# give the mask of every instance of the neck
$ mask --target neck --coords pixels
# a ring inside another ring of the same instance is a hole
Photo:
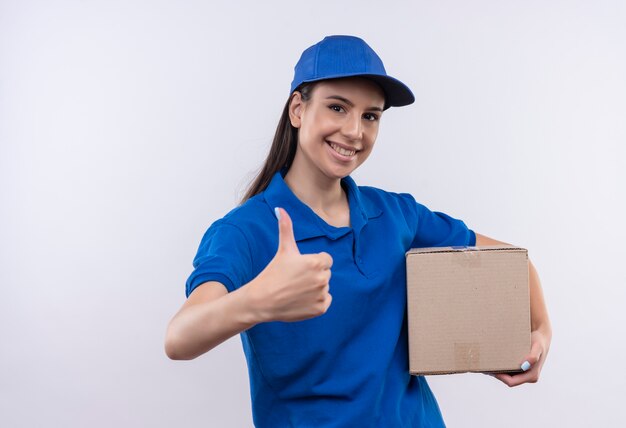
[[[328,210],[338,206],[344,201],[346,197],[341,185],[340,179],[330,179],[327,177],[312,176],[309,174],[304,174],[302,169],[291,167],[284,179],[287,185],[300,200],[315,211],[319,209],[324,210]]]
[[[327,177],[318,170],[304,167],[298,161],[297,155],[292,165],[284,179],[286,184],[299,199],[329,224],[340,227],[349,225],[349,209],[347,197],[341,185],[341,180]]]

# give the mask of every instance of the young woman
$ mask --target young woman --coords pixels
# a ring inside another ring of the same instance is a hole
[[[424,377],[409,375],[406,325],[405,252],[412,247],[497,244],[501,243],[471,231],[464,223],[445,214],[431,211],[406,194],[391,193],[375,188],[357,186],[349,175],[370,156],[385,109],[414,102],[413,94],[403,83],[387,75],[379,56],[361,39],[349,36],[330,36],[304,51],[295,69],[294,81],[267,160],[239,207],[211,225],[201,242],[187,286],[187,300],[168,326],[165,351],[171,359],[193,359],[240,332],[249,370],[254,422],[257,427],[427,427],[445,426],[438,405]],[[551,341],[551,329],[537,274],[531,263],[530,278],[532,326],[532,350],[520,359],[524,372],[515,375],[499,374],[494,376],[510,386],[537,381]]]

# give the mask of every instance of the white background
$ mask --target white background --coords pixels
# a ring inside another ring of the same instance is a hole
[[[622,1],[363,1],[268,2],[1,0],[0,15],[0,427],[122,427],[249,427],[251,416],[247,371],[238,336],[191,363],[168,361],[162,348],[167,322],[184,301],[184,283],[204,229],[236,205],[238,198],[264,157],[289,90],[293,67],[302,50],[329,34],[353,34],[363,37],[382,57],[389,73],[408,84],[417,96],[415,105],[385,112],[374,154],[354,175],[358,183],[411,193],[426,206],[460,218],[480,233],[527,248],[540,273],[554,329],[552,347],[540,383],[512,389],[485,375],[459,375],[429,378],[449,427],[555,427],[617,426],[624,399],[625,314],[626,122],[626,3]]]

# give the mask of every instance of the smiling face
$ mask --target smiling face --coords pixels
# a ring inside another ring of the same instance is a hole
[[[298,131],[298,145],[295,157],[291,168],[299,168],[299,173],[318,180],[338,180],[350,174],[365,161],[371,152],[378,133],[380,119],[382,114],[385,100],[383,91],[374,83],[364,78],[345,78],[341,79],[321,81],[314,86],[309,101],[303,101],[300,93],[296,91],[292,97],[289,112],[291,123]]]

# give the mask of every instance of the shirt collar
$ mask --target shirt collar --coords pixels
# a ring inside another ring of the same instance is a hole
[[[297,197],[286,184],[283,177],[284,170],[275,173],[264,193],[264,199],[272,210],[276,207],[284,208],[290,216],[293,222],[294,236],[296,241],[322,236],[327,236],[333,240],[337,239],[353,230],[357,233],[366,225],[369,219],[379,216],[383,212],[367,196],[362,193],[352,178],[348,176],[342,179],[342,183],[347,192],[350,211],[351,227],[335,227],[328,224],[322,219],[309,207],[301,201]]]

